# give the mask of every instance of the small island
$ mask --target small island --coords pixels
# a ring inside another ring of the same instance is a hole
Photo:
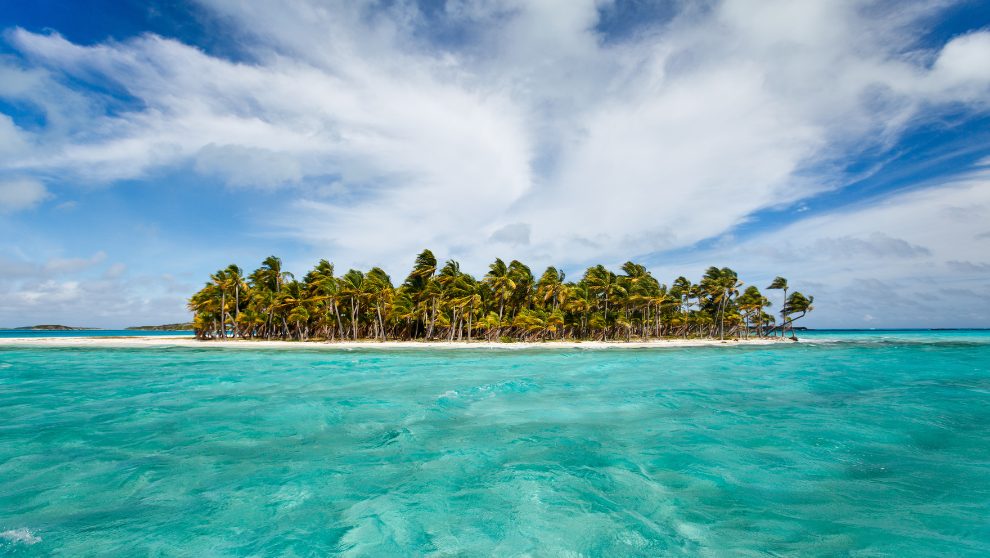
[[[134,326],[125,328],[126,330],[133,331],[190,331],[194,329],[194,324],[190,322],[186,323],[178,323],[157,325]]]
[[[697,282],[680,275],[668,285],[655,278],[645,266],[628,260],[617,273],[600,264],[589,267],[576,282],[566,280],[564,270],[551,266],[538,276],[521,261],[496,259],[481,280],[463,271],[456,260],[448,260],[441,266],[431,250],[422,250],[405,280],[397,286],[380,266],[364,271],[352,269],[337,277],[331,262],[322,260],[299,280],[285,269],[277,256],[268,257],[248,276],[234,263],[212,274],[205,286],[191,297],[187,306],[194,314],[192,328],[199,340],[345,341],[533,343],[538,342],[647,342],[653,340],[762,340],[774,337],[795,339],[793,323],[811,311],[814,298],[791,290],[786,279],[777,275],[765,289],[783,291],[783,302],[778,318],[767,310],[773,305],[755,284],[746,286],[737,273],[728,267],[709,267]]]
[[[22,331],[77,331],[92,330],[97,328],[75,327],[53,324],[42,324],[44,325],[25,326],[13,328],[11,329]]]

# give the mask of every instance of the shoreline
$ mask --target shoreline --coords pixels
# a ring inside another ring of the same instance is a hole
[[[485,349],[489,350],[554,349],[637,349],[660,348],[759,346],[794,342],[789,339],[773,338],[751,339],[657,339],[645,341],[563,341],[528,342],[448,341],[316,341],[252,340],[213,340],[205,341],[186,336],[129,336],[125,337],[56,337],[6,338],[0,339],[0,347],[46,347],[59,348],[83,347],[106,348],[153,348],[172,347],[195,348],[269,349],[351,350],[356,349],[442,349],[446,350]]]

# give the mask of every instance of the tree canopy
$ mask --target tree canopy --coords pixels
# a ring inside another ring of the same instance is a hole
[[[529,267],[518,261],[494,260],[481,280],[462,271],[457,260],[447,260],[441,267],[430,249],[419,253],[407,278],[397,288],[386,272],[377,266],[366,272],[353,269],[336,276],[334,265],[324,258],[300,280],[282,269],[282,260],[272,255],[247,277],[237,265],[230,265],[211,275],[209,280],[189,301],[197,336],[204,339],[230,338],[352,340],[478,340],[525,341],[569,339],[624,340],[669,337],[743,337],[781,334],[812,310],[813,297],[789,290],[786,279],[777,276],[767,288],[785,291],[780,323],[770,312],[771,302],[755,285],[745,286],[733,269],[710,266],[696,283],[681,275],[668,286],[657,280],[645,266],[630,261],[622,265],[618,274],[602,265],[590,266],[577,281],[566,281],[564,271],[550,266],[537,278]]]

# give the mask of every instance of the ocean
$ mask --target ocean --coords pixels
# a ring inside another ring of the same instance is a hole
[[[990,331],[797,332],[804,342],[782,345],[600,350],[296,350],[25,348],[0,345],[0,555],[23,556],[859,556],[988,556],[990,547]]]
[[[84,330],[34,330],[0,329],[0,339],[9,338],[39,338],[56,337],[60,338],[69,337],[129,337],[152,336],[193,336],[193,331],[119,330],[106,330],[102,329]]]

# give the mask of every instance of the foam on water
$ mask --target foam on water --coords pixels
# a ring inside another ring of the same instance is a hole
[[[153,555],[526,556],[981,556],[990,554],[990,475],[990,343],[969,333],[966,338],[858,339],[747,347],[640,350],[384,351],[365,349],[348,352],[182,349],[0,349],[0,417],[0,528],[0,553],[25,556]]]
[[[19,528],[0,532],[0,538],[9,543],[28,545],[33,545],[43,540],[27,528]]]

